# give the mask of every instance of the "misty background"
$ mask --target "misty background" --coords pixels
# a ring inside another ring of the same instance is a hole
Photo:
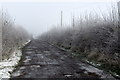
[[[44,32],[48,31],[49,30],[53,27],[55,26],[59,26],[61,22],[61,11],[63,11],[63,25],[71,25],[73,15],[75,18],[75,22],[81,16],[83,16],[90,12],[101,13],[107,13],[111,7],[112,3],[111,1],[107,2],[109,1],[105,2],[31,2],[33,3],[29,2],[4,2],[0,3],[0,7],[2,8],[5,13],[6,11],[15,22],[15,24],[19,24],[25,28],[26,30],[32,34],[34,35],[32,36],[37,36]]]

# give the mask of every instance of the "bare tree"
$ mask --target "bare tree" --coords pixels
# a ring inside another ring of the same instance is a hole
[[[10,57],[10,56],[14,51],[20,47],[22,47],[23,43],[24,43],[29,39],[29,35],[27,31],[23,28],[16,25],[15,25],[13,21],[8,14],[9,13],[1,12],[3,13],[1,17],[2,17],[0,20],[1,21],[0,25],[2,25],[0,30],[3,30],[0,32],[1,34],[1,38],[0,38],[2,41],[1,40],[2,45],[1,43],[2,47],[1,45],[2,49],[2,53],[1,53],[3,57],[1,57],[1,59],[5,59]]]

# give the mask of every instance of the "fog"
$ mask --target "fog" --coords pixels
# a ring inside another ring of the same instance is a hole
[[[15,24],[18,24],[22,26],[31,33],[35,36],[40,35],[40,34],[49,30],[53,27],[59,25],[60,25],[61,17],[61,9],[63,12],[63,25],[71,25],[72,16],[74,15],[76,20],[78,19],[81,13],[84,14],[87,12],[94,11],[98,13],[102,12],[106,12],[105,13],[110,9],[111,1],[105,1],[107,2],[101,1],[103,2],[2,2],[0,3],[0,7],[2,8],[4,12],[6,12],[10,15],[13,20],[15,20]]]

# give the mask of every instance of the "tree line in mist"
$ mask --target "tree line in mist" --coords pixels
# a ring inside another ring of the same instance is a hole
[[[43,34],[38,37],[39,40],[43,40],[55,45],[61,48],[63,48],[70,51],[74,53],[73,55],[76,56],[81,59],[85,61],[89,61],[98,64],[100,64],[100,67],[104,68],[107,70],[109,70],[115,72],[120,75],[120,54],[119,49],[118,47],[120,46],[119,39],[118,39],[120,35],[119,34],[120,20],[119,19],[118,7],[116,5],[111,7],[113,8],[107,11],[110,13],[106,14],[103,13],[99,14],[93,12],[84,16],[80,16],[80,17],[74,24],[74,26],[70,26],[68,27],[64,26],[60,27],[57,26],[53,28],[49,31]]]
[[[1,36],[0,37],[1,45],[0,45],[2,50],[0,54],[1,56],[0,57],[1,61],[3,59],[8,59],[12,54],[14,52],[20,48],[21,46],[22,48],[22,46],[30,37],[28,33],[22,26],[16,25],[12,19],[8,14],[9,13],[6,13],[2,11],[0,11],[0,30],[1,28],[0,32],[1,30],[0,34]]]

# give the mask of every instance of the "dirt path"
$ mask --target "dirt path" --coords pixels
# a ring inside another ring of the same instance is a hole
[[[103,78],[105,77],[110,78],[114,78],[109,74],[103,72],[103,71],[89,65],[81,62],[78,60],[73,58],[70,53],[62,50],[47,43],[43,41],[38,41],[40,42],[33,40],[35,41],[31,41],[31,43],[25,47],[24,48],[22,52],[23,52],[23,57],[21,63],[11,75],[12,78],[98,78],[102,77]]]

